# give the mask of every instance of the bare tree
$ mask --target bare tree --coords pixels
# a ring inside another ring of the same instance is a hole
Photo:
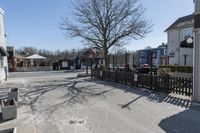
[[[143,17],[145,10],[139,0],[77,0],[79,1],[73,4],[74,10],[73,15],[69,18],[73,19],[66,18],[62,18],[61,27],[62,30],[66,31],[67,35],[71,35],[71,37],[79,37],[83,38],[86,43],[93,46],[103,50],[106,64],[106,68],[108,64],[108,53],[110,48],[115,45],[120,46],[125,45],[124,41],[128,39],[139,39],[144,38],[146,34],[150,32],[152,25],[147,22]]]

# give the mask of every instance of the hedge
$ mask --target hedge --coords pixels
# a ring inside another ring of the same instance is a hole
[[[175,72],[186,73],[193,73],[193,67],[191,66],[161,66],[157,69],[168,68],[169,68],[171,72]]]

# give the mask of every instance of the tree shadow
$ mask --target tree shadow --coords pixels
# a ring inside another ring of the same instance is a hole
[[[177,114],[175,114],[162,120],[159,124],[159,128],[160,127],[167,133],[199,133],[200,131],[200,111],[190,108],[186,110]]]
[[[77,87],[76,85],[80,83],[85,82],[84,80],[82,81],[73,81],[72,85],[67,89],[67,93],[65,94],[63,98],[72,97],[68,99],[68,103],[72,103],[74,104],[84,102],[87,98],[88,97],[97,97],[101,96],[105,98],[105,94],[115,89],[107,89],[105,88],[101,89],[97,88],[95,89],[94,85],[89,85],[82,87]]]
[[[122,105],[121,106],[122,109],[127,108],[130,110],[129,105],[130,105],[141,98],[143,97],[141,96],[138,97],[131,101],[126,104]]]
[[[35,84],[30,85],[29,88],[30,90],[24,94],[24,97],[29,97],[30,101],[30,103],[33,113],[37,111],[36,107],[35,109],[35,104],[41,96],[42,96],[49,92],[60,88],[63,92],[64,90],[64,96],[60,97],[58,101],[60,101],[60,102],[49,107],[50,113],[54,112],[65,104],[74,104],[86,102],[88,97],[93,97],[102,96],[112,90],[106,88],[102,89],[97,88],[95,89],[94,85],[88,84],[90,85],[84,85],[85,82],[90,80],[80,79],[82,80],[70,80],[63,83],[63,81],[59,82],[59,80],[55,82],[45,82],[41,85]],[[81,86],[78,86],[79,83],[82,83]]]

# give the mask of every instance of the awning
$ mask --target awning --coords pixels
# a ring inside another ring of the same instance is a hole
[[[0,46],[0,56],[9,56],[8,52],[6,51],[4,47]]]

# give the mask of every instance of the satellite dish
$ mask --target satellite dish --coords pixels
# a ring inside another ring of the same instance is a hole
[[[192,44],[193,43],[193,39],[191,37],[186,40],[186,41],[188,44]]]

